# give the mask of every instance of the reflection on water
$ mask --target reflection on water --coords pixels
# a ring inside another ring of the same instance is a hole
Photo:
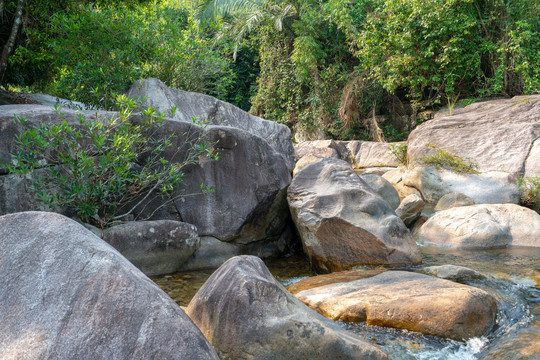
[[[440,360],[479,360],[540,359],[540,249],[523,248],[490,250],[486,251],[461,251],[439,248],[435,246],[426,246],[422,248],[424,264],[407,269],[413,271],[426,266],[450,264],[465,266],[484,273],[488,278],[481,280],[474,280],[467,284],[486,290],[496,298],[498,305],[498,316],[497,329],[487,337],[470,339],[467,343],[421,335],[410,331],[376,327],[363,324],[340,324],[345,328],[376,344],[393,359]],[[151,278],[179,304],[185,306],[214,270],[183,272]],[[271,272],[283,285],[287,286],[304,278],[315,275],[304,258],[300,256],[291,256],[286,258],[265,261]]]

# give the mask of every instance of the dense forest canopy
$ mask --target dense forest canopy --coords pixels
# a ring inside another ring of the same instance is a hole
[[[112,106],[115,94],[126,90],[138,78],[157,77],[171,87],[206,93],[227,101],[264,118],[289,125],[299,138],[347,138],[398,140],[418,123],[423,110],[486,97],[540,93],[540,1],[500,0],[194,0],[0,0],[0,41],[7,66],[2,81],[3,89],[42,92],[107,108]]]

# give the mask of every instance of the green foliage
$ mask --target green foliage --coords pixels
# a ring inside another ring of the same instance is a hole
[[[78,5],[73,11],[55,13],[51,18],[46,31],[33,34],[32,40],[40,44],[31,51],[24,47],[19,47],[13,61],[25,62],[35,58],[41,58],[55,71],[39,85],[48,93],[109,109],[114,106],[116,94],[123,92],[137,79],[152,77],[159,78],[171,87],[200,92],[223,98],[230,88],[233,78],[228,59],[220,54],[226,50],[216,47],[214,40],[204,35],[188,12],[171,0],[140,6],[135,5],[108,7]]]
[[[407,165],[407,143],[399,143],[395,144],[389,144],[388,149],[402,165]]]
[[[120,96],[117,101],[120,107],[119,116],[95,121],[85,119],[81,114],[78,118],[78,124],[72,125],[65,120],[56,124],[43,122],[34,128],[22,117],[16,116],[15,123],[22,124],[26,130],[16,137],[16,153],[12,154],[13,163],[9,167],[10,172],[21,175],[33,173],[33,191],[40,202],[50,207],[66,209],[75,213],[82,221],[96,225],[102,229],[127,220],[148,201],[156,196],[170,194],[183,182],[185,165],[197,163],[204,156],[217,160],[217,155],[209,148],[198,132],[160,136],[156,133],[164,123],[163,114],[149,108],[141,110],[133,99]],[[187,148],[186,154],[181,162],[172,162],[164,157],[164,151],[171,149],[174,136],[181,136]],[[140,120],[134,120],[131,115],[140,109]],[[203,191],[213,190],[202,186]]]
[[[540,206],[540,177],[524,177],[518,179],[517,184],[520,194],[520,202],[525,205],[531,207],[536,207]]]
[[[431,165],[436,167],[437,169],[444,168],[460,173],[473,174],[479,174],[478,165],[471,159],[464,158],[457,155],[451,153],[445,150],[440,148],[433,144],[427,144],[425,145],[434,149],[435,149],[435,154],[429,155],[419,159],[420,162],[427,165]]]

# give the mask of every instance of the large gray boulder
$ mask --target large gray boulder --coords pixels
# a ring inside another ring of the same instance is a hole
[[[422,260],[418,247],[411,237],[408,230],[399,217],[395,214],[390,205],[377,194],[361,179],[347,162],[327,157],[307,166],[296,174],[288,190],[288,201],[293,219],[300,234],[304,249],[315,269],[320,272],[329,272],[342,270],[361,264],[380,265],[416,264]]]
[[[128,96],[145,98],[144,105],[165,112],[170,116],[170,111],[174,106],[178,109],[172,117],[173,121],[192,122],[193,117],[203,120],[207,120],[209,124],[238,128],[246,131],[265,140],[272,148],[278,152],[285,162],[290,173],[294,167],[294,152],[289,127],[254,116],[230,104],[207,95],[169,88],[159,79],[150,78],[136,81],[127,92]]]
[[[528,168],[530,173],[540,173],[540,162],[530,162],[530,156],[529,152],[540,136],[540,95],[529,95],[505,99],[493,100],[476,103],[455,111],[453,115],[435,118],[420,125],[411,133],[408,139],[408,156],[409,162],[418,162],[423,157],[434,152],[433,148],[425,145],[431,144],[462,157],[473,159],[478,164],[480,172],[502,172],[509,173],[514,178],[521,176],[523,169]]]
[[[480,289],[421,274],[402,271],[387,271],[375,276],[348,282],[330,284],[297,292],[296,297],[322,314],[334,320],[353,321],[365,321],[371,325],[390,327],[420,332],[424,334],[462,340],[485,335],[493,329],[496,320],[497,308],[495,299],[488,293]]]
[[[435,244],[447,247],[463,249],[479,249],[502,248],[509,246],[526,247],[540,247],[540,215],[533,210],[513,204],[484,204],[478,205],[457,207],[438,212],[426,221],[415,233],[415,238],[418,242]]]
[[[389,359],[386,355],[374,346],[358,338],[305,306],[277,282],[261,260],[252,256],[239,256],[229,260],[212,274],[191,301],[186,311],[214,347],[222,360],[250,359],[269,359],[278,360],[301,359],[352,359]]]
[[[292,178],[285,159],[264,139],[241,129],[225,126],[210,126],[203,128],[188,122],[167,119],[157,134],[164,136],[176,135],[171,138],[172,145],[164,154],[168,160],[183,162],[189,149],[185,137],[196,139],[200,136],[219,153],[219,161],[210,161],[203,159],[200,165],[190,164],[183,170],[185,174],[183,187],[167,198],[156,197],[133,212],[134,218],[157,220],[174,220],[195,224],[201,236],[209,236],[223,241],[241,244],[259,243],[264,246],[271,242],[279,242],[289,217],[286,199],[286,190]],[[82,114],[91,120],[99,121],[107,116],[116,116],[115,112],[105,112],[62,110],[62,117],[52,108],[36,105],[0,106],[0,156],[9,161],[9,154],[14,151],[14,138],[23,128],[13,123],[14,113],[24,116],[32,126],[41,122],[54,123],[65,120],[71,125],[78,126],[77,114]],[[36,203],[27,199],[27,182],[11,177],[0,177],[0,202],[0,210],[7,212],[36,209]],[[201,194],[201,183],[214,188],[214,193]],[[162,206],[169,201],[168,206]]]
[[[182,309],[149,279],[122,256],[119,252],[76,222],[55,213],[29,212],[0,216],[0,290],[0,353],[3,359],[212,359],[219,359],[211,346]]]
[[[148,276],[167,274],[179,271],[201,245],[196,226],[189,224],[171,220],[129,222],[106,229],[103,238],[139,269]]]
[[[421,170],[408,175],[405,184],[421,191],[427,201],[435,204],[442,195],[452,192],[460,192],[472,198],[477,204],[488,203],[516,203],[520,200],[514,182],[521,176],[540,176],[540,95],[530,95],[505,99],[493,100],[476,103],[457,110],[450,116],[437,117],[418,126],[408,137],[408,156],[409,164],[421,165],[423,157],[435,153],[434,146],[461,157],[470,159],[477,164],[480,174],[464,175],[446,171],[439,171],[439,179],[429,179],[434,177]]]

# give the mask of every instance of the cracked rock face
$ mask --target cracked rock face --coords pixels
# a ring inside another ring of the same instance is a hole
[[[112,247],[79,224],[59,214],[39,212],[28,212],[7,215],[0,217],[0,345],[0,352],[2,359],[119,359],[192,359],[196,360],[219,359],[214,350],[183,310],[154,283]]]
[[[418,247],[411,237],[408,230],[399,217],[395,214],[390,205],[371,189],[355,172],[349,164],[341,160],[329,158],[320,160],[307,166],[296,174],[288,190],[288,201],[293,219],[300,234],[304,249],[313,267],[319,272],[339,271],[358,265],[385,265],[412,264],[421,262],[421,256]]]
[[[461,340],[485,335],[491,331],[495,324],[497,309],[495,299],[484,290],[421,274],[401,271],[388,271],[369,278],[320,286],[296,293],[296,297],[325,316],[334,320],[353,321],[366,321],[367,324],[416,331],[425,334]]]
[[[230,259],[211,276],[191,301],[186,311],[214,347],[222,360],[235,360],[268,359],[279,360],[302,359],[325,360],[363,359],[370,360],[389,359],[381,350],[344,330],[307,307],[281,286],[273,277],[260,259],[252,256],[239,256]]]

